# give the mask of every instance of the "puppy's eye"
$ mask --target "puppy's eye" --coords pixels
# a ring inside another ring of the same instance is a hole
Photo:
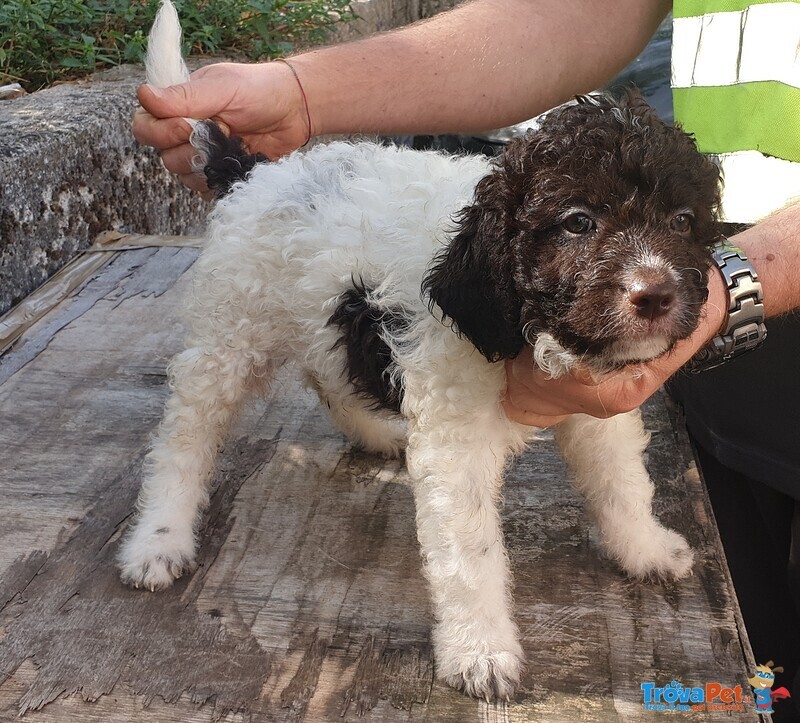
[[[561,225],[570,233],[578,235],[590,233],[596,229],[595,221],[590,217],[583,213],[573,213],[565,218]]]
[[[680,213],[673,217],[670,223],[671,229],[679,233],[688,233],[691,229],[694,218],[691,213]]]

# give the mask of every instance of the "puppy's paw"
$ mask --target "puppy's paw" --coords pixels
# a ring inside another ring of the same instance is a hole
[[[473,697],[491,702],[496,701],[509,701],[513,696],[520,677],[522,661],[515,653],[505,651],[503,652],[470,655],[449,664],[440,665],[443,669],[439,675],[447,684]]]
[[[196,567],[195,561],[196,545],[192,534],[181,534],[167,527],[159,527],[150,532],[140,523],[123,542],[118,557],[122,582],[137,588],[141,587],[154,591],[169,587],[175,580],[185,573],[193,571]]]
[[[691,573],[695,556],[685,538],[673,530],[657,525],[649,530],[647,534],[639,536],[622,550],[617,557],[626,573],[632,577],[641,579],[654,578],[665,580],[676,580],[686,577]]]

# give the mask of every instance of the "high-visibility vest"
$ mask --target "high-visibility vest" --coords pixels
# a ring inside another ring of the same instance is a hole
[[[701,151],[711,155],[722,169],[724,182],[722,216],[727,221],[752,223],[795,200],[800,200],[800,0],[673,0],[672,81],[675,118],[686,131],[693,134]]]

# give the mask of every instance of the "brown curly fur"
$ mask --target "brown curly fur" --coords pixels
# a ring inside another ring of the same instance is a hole
[[[693,139],[679,128],[666,125],[637,93],[631,92],[618,101],[603,95],[585,96],[548,114],[539,129],[512,142],[493,170],[477,186],[474,203],[460,214],[458,230],[450,245],[437,258],[423,284],[424,290],[464,335],[490,360],[514,357],[535,333],[548,330],[562,346],[579,356],[598,355],[622,338],[647,334],[648,322],[630,311],[630,284],[624,281],[640,272],[630,268],[634,258],[650,255],[666,260],[679,277],[676,290],[683,308],[669,320],[672,343],[692,334],[707,295],[706,276],[710,261],[709,248],[720,236],[716,217],[721,186],[717,168],[697,151]],[[573,234],[565,226],[567,216],[581,209],[597,226],[591,233]],[[688,232],[673,229],[675,216],[688,210],[694,217]]]

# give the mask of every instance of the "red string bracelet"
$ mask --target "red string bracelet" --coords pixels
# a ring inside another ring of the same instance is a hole
[[[293,65],[287,60],[283,58],[278,58],[275,62],[280,62],[286,65],[291,71],[299,87],[303,101],[306,113],[308,132],[306,140],[301,147],[305,147],[311,139],[312,135],[312,125],[308,102],[304,89],[297,72]]]

